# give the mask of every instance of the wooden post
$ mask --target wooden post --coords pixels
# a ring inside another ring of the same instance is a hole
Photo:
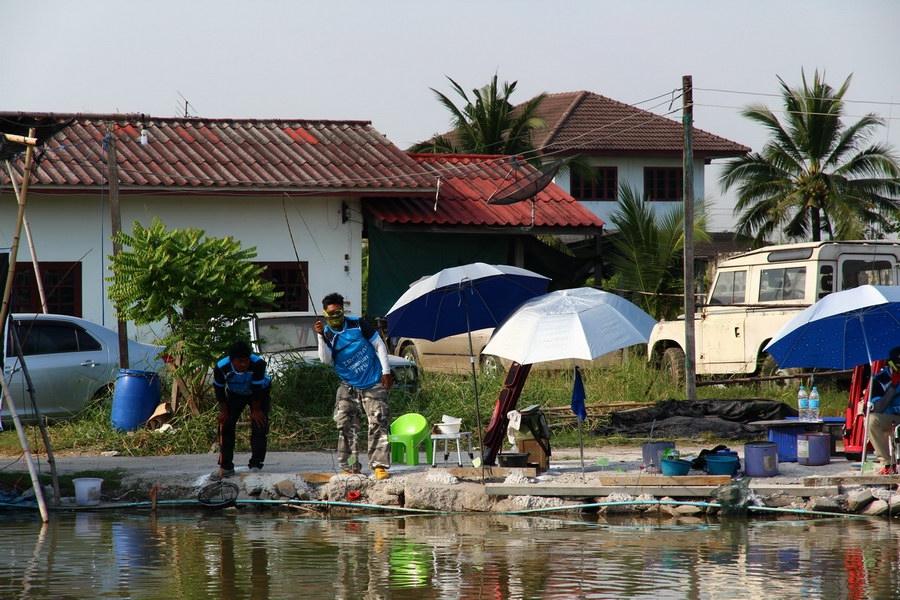
[[[33,162],[34,146],[29,145],[26,150],[22,183],[18,200],[17,220],[15,225],[9,257],[9,266],[3,294],[3,300],[0,306],[0,334],[5,334],[11,294],[14,277],[20,236],[24,215]],[[25,461],[29,471],[39,510],[43,522],[48,522],[49,518],[43,492],[31,454],[28,441],[19,418],[11,395],[6,384],[5,377],[0,377],[0,386],[5,403],[15,426]],[[28,137],[35,137],[35,128],[30,128]]]
[[[683,196],[684,218],[684,263],[683,267],[685,328],[685,392],[687,400],[696,400],[695,344],[694,254],[693,239],[694,217],[694,204],[692,131],[693,125],[692,76],[687,75],[682,77],[683,103],[683,128],[684,138],[683,161]]]
[[[114,133],[114,126],[108,126],[107,131],[107,157],[109,192],[113,256],[118,255],[121,250],[121,245],[117,240],[117,235],[121,230],[121,220],[118,187],[118,179],[116,145],[116,139]],[[120,368],[127,369],[129,365],[127,330],[127,322],[118,317],[117,322],[119,358]]]
[[[39,264],[34,245],[30,227],[27,216],[23,214],[23,225],[32,260],[36,283],[43,314],[49,313],[46,295],[43,285]],[[18,204],[22,203],[19,195],[19,191],[10,162],[6,161],[7,170]]]

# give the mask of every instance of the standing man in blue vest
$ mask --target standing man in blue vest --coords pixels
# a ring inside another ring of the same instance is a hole
[[[236,424],[245,407],[250,406],[251,432],[251,455],[249,466],[251,473],[262,470],[267,448],[268,418],[270,407],[270,390],[271,378],[266,374],[266,361],[252,353],[248,342],[238,341],[231,345],[226,356],[217,362],[213,370],[214,388],[219,408],[218,422],[219,468],[209,478],[214,481],[234,475],[233,455],[234,451]]]
[[[322,300],[326,325],[317,319],[314,327],[317,334],[319,357],[324,364],[333,364],[341,382],[337,390],[334,417],[339,432],[338,455],[340,466],[345,473],[359,473],[357,440],[360,424],[360,413],[364,410],[368,421],[368,450],[369,464],[376,480],[388,479],[391,458],[388,437],[390,430],[390,414],[388,404],[388,392],[393,384],[393,379],[389,366],[387,348],[377,331],[365,320],[344,315],[344,299],[340,294],[331,293]]]

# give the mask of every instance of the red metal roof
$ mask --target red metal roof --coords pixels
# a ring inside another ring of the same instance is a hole
[[[546,95],[535,114],[545,121],[545,126],[534,132],[533,146],[546,152],[560,150],[576,152],[612,154],[619,153],[681,153],[683,146],[683,129],[681,123],[592,92],[580,91]],[[750,148],[702,130],[695,128],[693,142],[694,153],[699,157],[725,157],[742,155],[749,152]]]
[[[365,121],[332,121],[328,120],[164,118],[141,115],[121,115],[25,113],[0,112],[0,132],[5,119],[9,123],[17,117],[51,117],[62,121],[74,119],[73,124],[49,141],[32,185],[36,187],[79,188],[106,185],[106,151],[103,141],[108,126],[112,127],[116,138],[120,186],[122,191],[182,188],[190,189],[261,191],[270,190],[375,193],[434,193],[434,177],[426,175],[419,165]],[[147,131],[149,144],[140,144],[142,129]],[[17,159],[13,166],[21,173],[22,161]],[[0,176],[0,183],[9,183],[4,171]]]
[[[407,225],[516,227],[569,228],[602,228],[603,221],[580,204],[556,184],[551,183],[535,196],[533,213],[531,200],[507,205],[488,204],[487,201],[516,181],[536,174],[534,167],[521,161],[511,161],[509,157],[489,155],[445,154],[409,154],[413,159],[440,179],[438,198],[389,198],[366,202],[366,209],[380,223]]]

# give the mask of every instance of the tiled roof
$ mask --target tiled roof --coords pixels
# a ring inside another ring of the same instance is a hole
[[[440,176],[439,198],[400,198],[380,199],[366,203],[366,209],[380,223],[403,225],[514,227],[563,228],[601,228],[604,222],[555,184],[551,183],[535,196],[533,214],[531,200],[506,205],[488,204],[488,199],[495,198],[519,181],[538,173],[533,167],[521,161],[513,165],[508,157],[488,155],[444,154],[409,154],[412,158],[426,169],[434,173],[433,178]]]
[[[434,178],[425,176],[419,165],[365,121],[330,121],[326,120],[165,118],[137,115],[56,114],[0,112],[0,131],[20,117],[50,117],[62,120],[74,119],[74,123],[49,141],[32,185],[70,189],[105,185],[107,173],[104,139],[109,124],[116,136],[120,186],[122,191],[183,188],[190,190],[301,191],[376,193],[434,193]],[[141,145],[141,131],[146,129],[149,143]],[[22,161],[18,159],[13,165],[21,173]],[[0,176],[0,183],[9,183],[4,171]]]
[[[546,95],[535,114],[545,121],[545,126],[534,132],[533,146],[548,151],[561,150],[575,152],[613,154],[620,153],[681,153],[683,146],[683,129],[681,123],[592,92],[580,91]],[[750,148],[699,129],[695,128],[693,142],[694,153],[700,157],[721,157],[736,156],[749,152]]]

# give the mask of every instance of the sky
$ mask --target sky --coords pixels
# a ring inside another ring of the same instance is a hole
[[[183,115],[185,98],[193,116],[367,120],[402,149],[449,127],[448,113],[438,104],[430,87],[451,94],[448,75],[468,90],[482,86],[497,72],[501,81],[519,81],[514,101],[524,101],[541,92],[592,91],[631,104],[680,88],[682,74],[694,77],[695,126],[759,150],[766,141],[765,132],[739,115],[742,106],[764,102],[777,109],[778,93],[778,75],[792,86],[799,85],[801,71],[823,70],[835,88],[852,73],[847,115],[875,113],[887,120],[872,141],[889,142],[900,154],[900,35],[900,2],[893,0],[753,0],[668,1],[632,0],[453,0],[239,1],[223,0],[43,0],[39,2],[0,0],[4,42],[0,58],[0,110],[70,112],[121,112],[168,116]],[[706,170],[706,197],[713,230],[728,230],[733,223],[733,198],[721,196],[716,164]],[[661,114],[670,108],[658,100],[640,106]]]

